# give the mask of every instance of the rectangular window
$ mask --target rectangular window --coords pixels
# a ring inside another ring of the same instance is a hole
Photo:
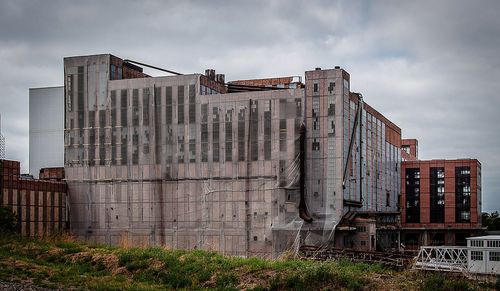
[[[483,247],[483,241],[481,240],[471,240],[471,247]]]
[[[443,223],[445,215],[445,200],[444,177],[444,168],[431,167],[430,170],[430,223]]]
[[[189,122],[190,124],[194,124],[196,121],[196,112],[195,89],[195,85],[189,85],[189,100],[188,98],[189,106]]]
[[[138,89],[133,89],[132,95],[132,126],[139,126],[139,93]]]
[[[184,86],[178,86],[178,124],[184,124]]]
[[[470,186],[470,167],[455,167],[455,193],[456,223],[464,223],[470,222],[470,214],[471,200],[470,193],[471,195]]]
[[[264,103],[264,159],[266,160],[270,160],[271,158],[271,129],[272,125],[271,120],[271,100],[265,100]]]
[[[220,125],[219,110],[218,106],[214,106],[213,108],[212,117],[212,139],[213,145],[212,143],[213,162],[218,162],[220,161],[219,152],[219,147],[220,129]]]
[[[231,105],[227,105],[226,107],[225,124],[225,134],[226,148],[225,146],[226,151],[225,153],[226,155],[225,160],[228,161],[232,161],[233,136],[232,127],[233,110],[234,110]]]
[[[500,261],[500,252],[492,251],[490,251],[489,254],[489,260],[492,261]]]
[[[121,121],[120,122],[122,127],[126,127],[127,125],[127,119],[128,121],[127,114],[128,105],[127,100],[127,90],[121,90],[121,96],[120,100],[121,104],[120,103],[121,113],[121,118],[120,116]]]
[[[184,140],[184,136],[182,135],[178,135],[178,163],[184,163],[184,157],[185,149]]]
[[[249,119],[250,125],[249,123],[250,130],[249,134],[250,136],[248,139],[250,143],[250,152],[251,160],[253,161],[257,161],[258,159],[258,128],[259,124],[258,111],[258,101],[256,100],[251,100],[250,103],[250,114]]]
[[[190,140],[189,145],[189,162],[193,163],[196,162],[196,145],[195,140]]]
[[[167,87],[165,88],[166,94],[166,102],[165,121],[167,125],[171,125],[173,121],[173,115],[172,104],[173,100],[172,99],[172,87]]]
[[[245,133],[245,110],[244,108],[240,108],[238,114],[238,131],[237,135],[238,141],[238,161],[244,161],[245,159],[245,138],[246,140]]]
[[[335,82],[329,82],[329,85],[328,90],[331,95],[334,91],[335,87]]]
[[[282,152],[286,152],[287,150],[287,120],[285,119],[280,119],[279,138],[280,151]]]
[[[471,251],[471,260],[474,261],[482,261],[483,259],[483,251]]]
[[[410,168],[406,169],[406,173],[405,178],[406,186],[405,190],[406,194],[406,223],[420,223],[420,168]]]
[[[487,246],[489,247],[500,248],[500,241],[496,240],[488,240],[487,242]]]
[[[150,93],[150,89],[148,88],[144,88],[143,91],[143,126],[149,126],[149,111]]]
[[[312,144],[312,150],[315,151],[319,151],[320,149],[320,145],[319,141],[315,138],[314,137]]]
[[[201,161],[204,162],[208,162],[208,143],[202,143],[201,146]]]
[[[319,91],[319,84],[318,83],[314,83],[313,86],[313,92],[316,93]]]

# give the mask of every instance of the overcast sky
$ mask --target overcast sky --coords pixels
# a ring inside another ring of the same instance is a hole
[[[362,93],[366,101],[402,128],[403,137],[419,139],[419,155],[421,159],[446,158],[478,158],[483,165],[483,210],[500,210],[500,1],[367,1],[82,1],[0,1],[0,113],[2,117],[2,132],[7,140],[7,158],[21,161],[24,170],[28,170],[28,88],[63,85],[63,56],[109,53],[185,73],[201,73],[208,67],[226,74],[226,80],[302,74],[316,67],[329,68],[339,65],[351,74],[351,90]]]

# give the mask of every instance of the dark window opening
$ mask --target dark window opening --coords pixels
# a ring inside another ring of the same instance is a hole
[[[444,168],[430,168],[430,223],[443,223],[445,215],[445,202],[444,179]]]
[[[420,169],[416,168],[410,168],[406,170],[406,177],[405,175],[406,183],[406,216],[406,223],[420,223]]]

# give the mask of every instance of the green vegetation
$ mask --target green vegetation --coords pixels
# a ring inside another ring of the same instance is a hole
[[[500,230],[500,214],[496,211],[491,213],[483,212],[482,215],[482,225],[483,227],[487,227],[487,229],[491,231]]]
[[[64,288],[100,290],[142,290],[161,289],[165,290],[178,289],[191,290],[195,289],[226,290],[414,290],[468,290],[493,288],[493,285],[480,285],[476,282],[433,274],[428,274],[410,271],[399,272],[386,269],[380,265],[356,264],[347,261],[323,262],[285,258],[276,260],[266,260],[255,258],[228,257],[214,252],[200,251],[170,250],[160,247],[138,248],[122,248],[94,245],[77,242],[67,237],[60,237],[43,240],[32,240],[11,236],[2,236],[0,240],[0,281],[26,283],[49,288]]]
[[[0,233],[4,234],[5,233],[14,233],[16,229],[17,221],[17,217],[11,208],[4,206],[0,206]]]

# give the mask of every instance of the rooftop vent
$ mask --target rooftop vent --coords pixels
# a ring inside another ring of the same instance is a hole
[[[316,67],[316,68],[314,69],[318,71],[322,69],[320,67]]]
[[[337,69],[340,69],[340,66],[336,66],[333,68]]]

